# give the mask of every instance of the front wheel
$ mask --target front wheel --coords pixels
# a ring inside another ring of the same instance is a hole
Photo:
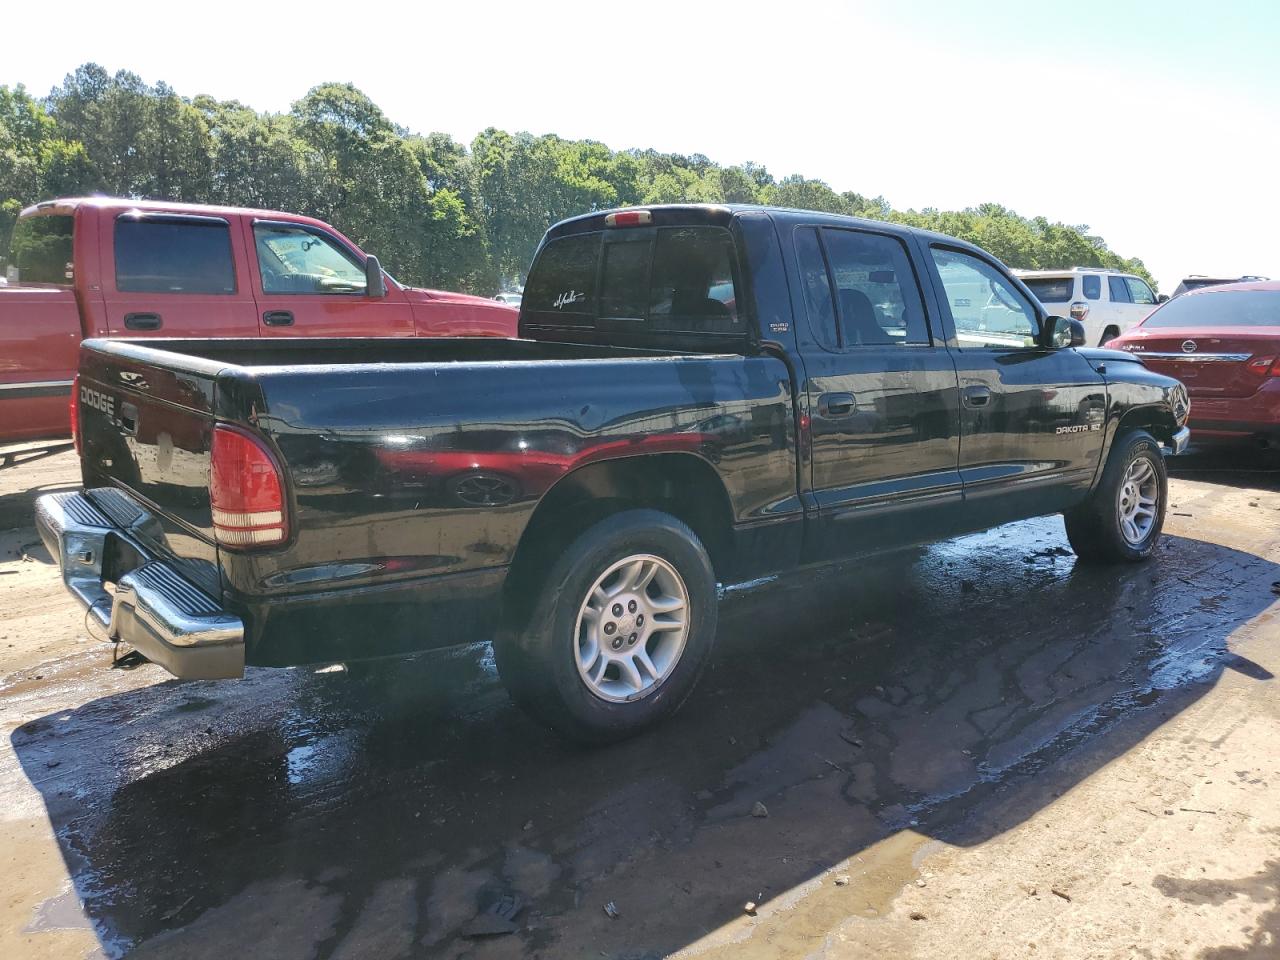
[[[1066,532],[1073,549],[1082,560],[1099,562],[1142,561],[1152,554],[1161,534],[1168,498],[1168,481],[1166,467],[1159,445],[1149,433],[1137,429],[1117,437],[1097,487],[1086,502],[1065,515]]]
[[[626,738],[675,712],[692,690],[710,651],[718,619],[715,579],[706,550],[692,530],[671,515],[652,510],[629,510],[599,521],[570,543],[544,577],[538,578],[532,605],[521,604],[515,596],[513,607],[530,609],[523,623],[507,624],[494,643],[499,672],[515,700],[526,710],[562,734],[592,743]]]

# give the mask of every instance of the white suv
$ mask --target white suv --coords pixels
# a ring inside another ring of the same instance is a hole
[[[1085,325],[1087,345],[1100,345],[1126,331],[1146,317],[1165,297],[1158,297],[1146,281],[1136,276],[1095,268],[1075,268],[1066,270],[1013,270],[1052,315],[1069,316]]]

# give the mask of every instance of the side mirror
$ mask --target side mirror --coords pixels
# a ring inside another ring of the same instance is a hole
[[[1053,349],[1059,349],[1082,346],[1086,343],[1086,333],[1083,325],[1079,320],[1065,318],[1058,316],[1048,316],[1044,322],[1041,341],[1043,346]]]
[[[381,266],[377,257],[371,255],[367,258],[365,266],[366,286],[366,295],[370,297],[381,298],[386,296],[387,290]]]
[[[1169,295],[1165,294],[1159,294],[1156,300],[1157,304],[1162,304],[1166,302],[1170,299]]]

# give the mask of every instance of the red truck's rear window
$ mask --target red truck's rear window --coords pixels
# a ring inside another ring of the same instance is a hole
[[[10,280],[23,283],[68,285],[73,281],[73,242],[74,218],[71,214],[24,216],[15,223],[6,264],[6,272]]]

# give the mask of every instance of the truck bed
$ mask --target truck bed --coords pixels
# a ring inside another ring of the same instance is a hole
[[[149,551],[181,564],[186,576],[211,595],[228,597],[247,622],[251,663],[298,662],[298,650],[269,651],[253,644],[267,617],[285,616],[280,599],[330,589],[342,610],[353,614],[376,593],[381,614],[393,618],[384,637],[409,643],[395,604],[382,595],[430,577],[455,577],[460,594],[496,588],[528,522],[548,491],[590,465],[629,458],[680,460],[668,483],[690,470],[721,473],[734,523],[772,522],[798,509],[792,388],[786,364],[774,357],[672,352],[525,340],[436,339],[408,341],[305,340],[85,341],[81,369],[85,487],[124,489],[151,514],[137,532]],[[211,441],[214,424],[238,425],[267,439],[287,478],[291,534],[286,545],[264,552],[237,554],[215,543],[208,489]],[[341,630],[272,630],[272,636],[297,638],[324,634],[332,650],[302,657],[322,661],[350,643]],[[300,616],[332,616],[334,611],[312,601]]]

